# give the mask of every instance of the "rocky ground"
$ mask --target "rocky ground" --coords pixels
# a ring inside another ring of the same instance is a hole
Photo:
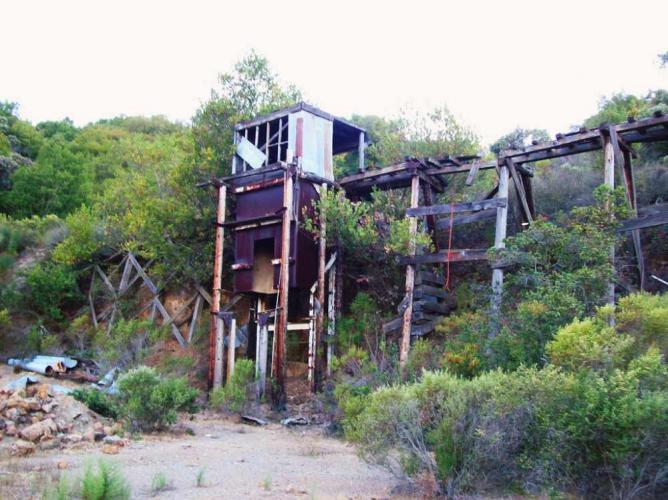
[[[133,498],[155,497],[180,499],[201,498],[365,498],[389,498],[395,489],[396,480],[385,471],[362,462],[356,455],[354,448],[338,440],[324,436],[320,430],[309,427],[286,428],[278,424],[256,427],[221,419],[210,415],[199,415],[186,424],[194,433],[146,435],[138,439],[130,439],[112,456],[105,454],[104,444],[83,441],[73,446],[36,451],[25,457],[0,457],[0,498],[41,498],[45,485],[54,484],[62,473],[73,479],[81,475],[85,465],[103,458],[118,463],[131,486]],[[156,493],[151,488],[152,481],[160,474],[166,479],[167,489]],[[196,483],[201,474],[201,485]]]
[[[94,465],[101,459],[114,462],[119,465],[132,490],[132,497],[193,498],[388,498],[396,491],[397,481],[385,470],[366,464],[357,457],[355,449],[339,440],[326,436],[321,425],[286,427],[277,423],[253,426],[206,411],[178,424],[170,432],[130,437],[123,433],[119,425],[101,417],[70,397],[55,391],[53,378],[37,377],[41,381],[24,389],[0,391],[0,434],[0,499],[43,498],[44,491],[55,484],[63,474],[70,482],[80,478],[87,463]],[[26,373],[16,374],[3,367],[0,371],[0,388]],[[164,477],[165,487],[158,492],[151,487],[157,477]]]

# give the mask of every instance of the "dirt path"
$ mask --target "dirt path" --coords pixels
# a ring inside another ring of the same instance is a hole
[[[317,430],[301,428],[287,429],[275,423],[261,428],[216,419],[211,421],[199,415],[194,421],[187,423],[196,431],[194,436],[148,436],[139,441],[133,441],[117,455],[110,457],[101,453],[99,445],[89,445],[81,449],[42,451],[27,458],[0,461],[0,471],[44,474],[66,466],[66,474],[72,477],[80,475],[85,462],[104,457],[119,463],[132,488],[133,499],[151,497],[151,480],[157,474],[163,473],[171,485],[171,489],[159,493],[156,497],[165,499],[216,498],[235,499],[240,498],[388,498],[397,481],[384,470],[368,465],[357,458],[354,448],[336,439],[325,437]],[[196,487],[196,479],[200,470],[204,470],[204,487]],[[31,489],[39,489],[39,480],[32,480]],[[12,497],[0,494],[2,498]]]

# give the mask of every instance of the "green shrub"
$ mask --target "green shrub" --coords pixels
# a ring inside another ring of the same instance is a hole
[[[445,337],[444,347],[445,351],[442,365],[446,367],[453,373],[467,377],[471,377],[479,373],[484,367],[483,351],[487,341],[488,321],[484,314],[477,312],[464,311],[464,312],[446,317],[436,325],[436,332]]]
[[[381,388],[365,398],[363,405],[348,410],[344,425],[346,437],[358,443],[363,457],[411,475],[427,472],[437,476],[444,493],[456,495],[474,491],[516,489],[532,493],[540,493],[555,487],[563,491],[575,491],[587,497],[607,498],[614,493],[623,497],[642,491],[651,496],[668,492],[668,481],[662,471],[668,457],[668,398],[665,384],[661,390],[640,390],[642,383],[639,370],[615,371],[608,377],[593,372],[567,373],[548,365],[544,369],[524,368],[512,373],[487,372],[470,380],[462,379],[445,372],[425,374],[418,384]],[[651,372],[658,373],[656,358],[642,363]]]
[[[236,413],[242,412],[253,391],[253,383],[255,379],[255,372],[254,363],[250,360],[244,359],[236,360],[234,373],[229,381],[223,386],[212,391],[210,400],[213,407],[224,408]]]
[[[420,378],[424,370],[436,370],[440,368],[443,361],[443,353],[439,345],[432,341],[420,338],[412,344],[405,366],[406,377],[408,381],[414,381]]]
[[[118,417],[118,407],[116,402],[112,397],[97,389],[93,388],[89,389],[84,388],[80,388],[74,390],[71,394],[75,399],[85,404],[88,408],[102,416],[115,419]]]
[[[131,495],[131,491],[128,483],[122,474],[118,466],[104,460],[99,460],[96,471],[90,463],[86,464],[84,471],[84,475],[81,481],[80,496],[83,500],[122,500],[129,499]]]
[[[46,319],[57,322],[62,321],[64,317],[63,310],[77,302],[82,297],[77,282],[77,273],[69,267],[60,265],[50,262],[46,262],[35,265],[26,273],[26,281],[29,288],[28,300],[35,310],[45,315]]]
[[[664,356],[668,356],[668,294],[658,295],[651,295],[647,293],[630,294],[620,299],[615,313],[616,327],[618,331],[632,336],[636,341],[636,351],[641,351],[654,344],[662,352]]]
[[[130,320],[120,319],[115,322],[110,330],[100,329],[95,332],[92,342],[98,361],[106,370],[117,366],[122,367],[128,367],[135,366],[142,362],[147,353],[151,343],[159,338],[161,331],[151,321],[138,319]]]
[[[198,395],[197,390],[189,386],[185,378],[161,378],[153,368],[143,366],[132,370],[121,376],[117,381],[119,408],[120,414],[127,419],[131,428],[135,430],[146,430],[161,429],[177,421],[177,411],[195,411],[195,401]]]
[[[624,366],[629,356],[631,346],[634,342],[632,337],[618,334],[613,327],[607,325],[604,321],[589,318],[581,321],[577,320],[562,328],[547,346],[547,352],[553,364],[572,371],[577,371],[584,368],[601,369],[609,369]]]

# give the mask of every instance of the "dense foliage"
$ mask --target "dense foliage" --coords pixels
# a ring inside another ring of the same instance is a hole
[[[416,384],[388,386],[365,396],[346,394],[344,426],[347,437],[359,443],[365,456],[414,477],[431,473],[438,481],[438,488],[451,495],[488,489],[540,493],[552,489],[576,491],[588,497],[662,496],[668,489],[665,473],[668,446],[668,370],[663,353],[657,346],[668,339],[668,296],[635,295],[620,301],[618,327],[609,327],[609,309],[601,308],[593,318],[578,320],[562,328],[547,346],[551,362],[542,368],[521,368],[513,372],[489,371],[469,380],[446,371],[425,373]],[[655,310],[649,319],[643,313]]]

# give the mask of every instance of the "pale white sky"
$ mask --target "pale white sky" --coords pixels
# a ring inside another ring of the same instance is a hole
[[[404,106],[426,108],[446,103],[458,118],[490,142],[516,127],[545,128],[554,134],[594,113],[600,97],[616,92],[645,93],[648,89],[668,87],[668,69],[660,69],[658,54],[668,50],[668,0],[642,1],[433,1],[271,1],[233,2],[183,1],[61,1],[2,0],[0,99],[19,101],[21,116],[33,122],[70,116],[78,125],[121,114],[160,114],[186,122],[216,83],[216,74],[226,71],[252,47],[265,56],[284,80],[294,82],[305,94],[308,101],[334,114],[348,116],[354,113],[393,116]]]

